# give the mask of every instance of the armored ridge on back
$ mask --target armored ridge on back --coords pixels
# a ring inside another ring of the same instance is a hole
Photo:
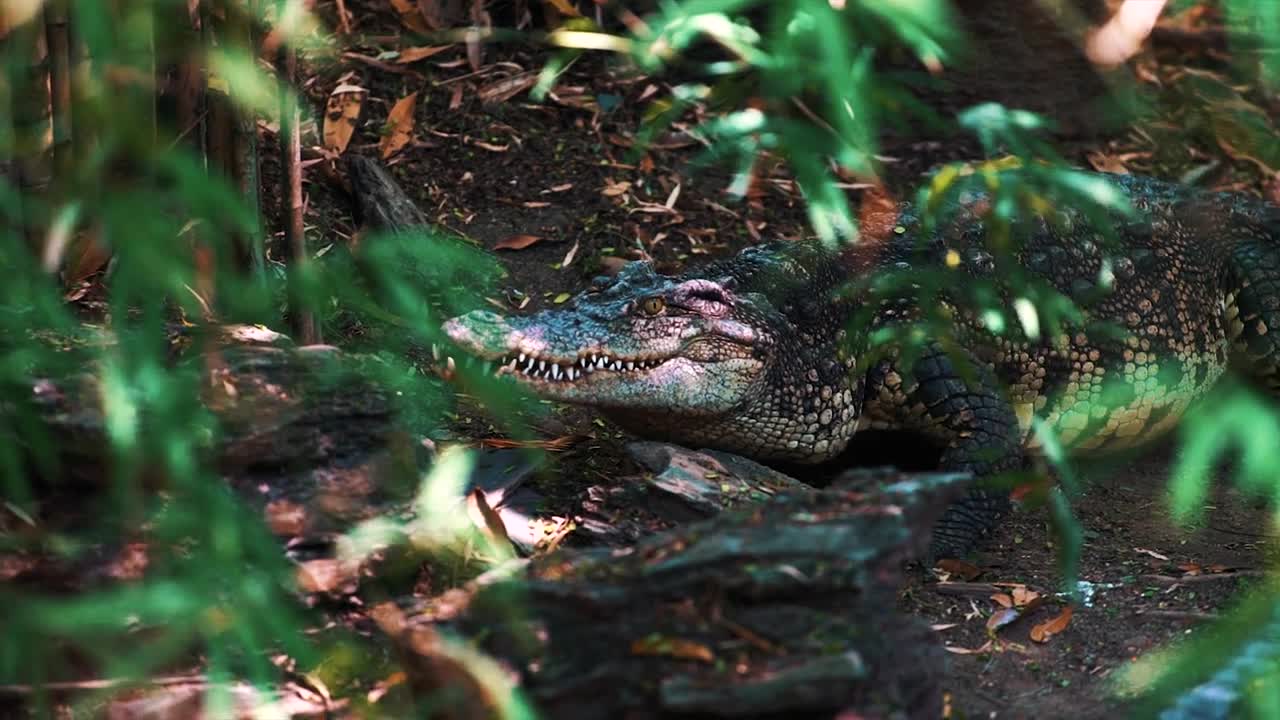
[[[1139,215],[1107,217],[1120,242],[1113,244],[1078,209],[1058,208],[1053,224],[1038,220],[1014,259],[1027,272],[1081,302],[1087,323],[1061,338],[995,334],[971,313],[955,313],[955,334],[978,374],[960,373],[955,359],[931,343],[909,368],[890,358],[868,364],[869,337],[876,328],[911,321],[918,311],[908,300],[879,298],[870,291],[839,293],[852,277],[906,266],[955,267],[958,281],[995,272],[978,215],[985,199],[980,192],[965,196],[933,235],[921,239],[921,222],[910,206],[864,221],[862,241],[837,255],[806,242],[772,243],[676,276],[657,275],[648,264],[632,263],[613,279],[600,279],[564,307],[511,318],[480,310],[449,321],[444,328],[455,343],[548,398],[592,406],[638,435],[737,452],[759,460],[816,463],[838,456],[857,430],[869,427],[920,432],[939,442],[942,468],[987,476],[1018,467],[1030,442],[1030,418],[1038,415],[1055,428],[1064,445],[1078,452],[1128,447],[1169,430],[1192,401],[1211,387],[1233,361],[1274,389],[1280,386],[1276,328],[1280,328],[1280,209],[1238,194],[1211,194],[1147,178],[1107,175],[1127,197]],[[1003,493],[980,489],[951,508],[935,532],[935,555],[964,555],[1008,506]],[[851,327],[851,317],[867,305],[876,308],[865,326]]]

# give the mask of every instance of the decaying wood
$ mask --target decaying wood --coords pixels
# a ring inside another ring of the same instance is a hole
[[[302,503],[335,488],[361,495],[327,505],[334,517],[312,516],[305,531],[332,528],[377,512],[377,501],[388,487],[399,487],[399,435],[391,395],[362,377],[360,363],[372,361],[325,346],[293,348],[289,339],[264,329],[242,326],[225,328],[219,340],[255,344],[229,347],[207,353],[193,353],[176,361],[179,368],[186,364],[202,372],[203,403],[216,417],[222,434],[209,458],[224,477],[257,503],[283,497]],[[55,473],[42,479],[49,490],[103,487],[111,482],[109,450],[97,377],[87,373],[70,379],[38,381],[33,388],[32,405],[48,437],[57,439]],[[4,439],[31,445],[30,436]]]
[[[371,230],[399,231],[417,227],[429,227],[433,224],[408,196],[383,164],[372,158],[354,154],[346,156],[347,173],[351,183],[356,220]]]
[[[828,717],[841,709],[860,717],[937,717],[942,709],[943,652],[923,621],[898,614],[895,599],[905,561],[923,548],[936,515],[967,484],[961,475],[852,474],[827,489],[783,493],[765,502],[644,539],[629,550],[562,551],[533,560],[515,577],[478,581],[464,610],[451,621],[464,634],[484,638],[484,648],[518,668],[526,690],[546,716],[574,718],[663,717],[694,713],[710,717]],[[440,620],[438,605],[429,617]]]

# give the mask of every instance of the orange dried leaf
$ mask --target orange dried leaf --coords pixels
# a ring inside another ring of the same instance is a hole
[[[327,101],[322,130],[324,147],[338,154],[344,152],[350,142],[360,115],[363,100],[366,90],[357,86],[342,84],[333,90]]]
[[[564,15],[571,17],[581,17],[581,14],[573,4],[567,0],[544,0],[544,4],[552,7]]]
[[[1001,593],[990,595],[990,599],[1005,608],[1013,608],[1013,600],[1009,595]]]
[[[97,232],[91,228],[75,238],[72,242],[67,254],[67,260],[63,270],[66,287],[73,287],[105,267],[112,257],[110,250],[99,242]]]
[[[1039,599],[1039,593],[1029,590],[1024,586],[1020,586],[1013,589],[1012,595],[1015,605],[1020,607],[1027,606]]]
[[[391,0],[391,4],[399,14],[402,24],[408,29],[420,34],[430,33],[432,29],[428,26],[416,3],[409,0]]]
[[[630,181],[625,181],[617,182],[607,181],[607,185],[600,192],[607,197],[613,197],[621,195],[629,190],[631,186]]]
[[[468,499],[468,504],[474,507],[483,520],[484,528],[491,539],[499,543],[511,544],[510,538],[502,518],[489,504],[481,488],[474,488]]]
[[[632,654],[650,656],[665,656],[688,660],[693,660],[710,663],[716,659],[710,647],[691,640],[657,635],[651,635],[634,641],[631,647]]]
[[[504,449],[515,448],[533,448],[551,451],[562,451],[567,450],[588,437],[587,435],[568,435],[546,440],[518,440],[503,438],[488,438],[480,440],[479,444],[483,447]]]
[[[1038,643],[1042,643],[1046,642],[1054,635],[1061,633],[1068,625],[1073,615],[1073,606],[1067,606],[1059,615],[1045,622],[1038,624],[1031,629],[1030,634],[1030,639]]]
[[[387,131],[379,145],[381,156],[384,160],[389,158],[410,142],[414,125],[414,112],[416,104],[417,92],[414,92],[396,102],[389,114],[386,127]]]
[[[406,48],[400,51],[399,57],[394,61],[398,64],[410,64],[435,55],[450,49],[452,45],[442,45],[440,46],[423,46]]]
[[[981,575],[982,570],[973,564],[965,562],[961,560],[950,558],[945,558],[936,562],[936,566],[944,571],[965,581],[970,581]]]
[[[529,234],[517,234],[503,239],[497,242],[493,247],[494,250],[508,249],[511,250],[520,250],[531,246],[543,240],[543,237]]]

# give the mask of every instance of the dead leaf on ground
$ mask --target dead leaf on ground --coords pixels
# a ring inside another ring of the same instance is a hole
[[[67,288],[73,288],[106,266],[112,256],[110,250],[98,240],[96,229],[90,228],[73,239],[66,255],[67,261],[63,268],[64,283]]]
[[[1153,558],[1163,561],[1169,561],[1170,559],[1168,556],[1146,548],[1136,547],[1132,550],[1137,553],[1147,555]]]
[[[1024,586],[1018,586],[1013,588],[1011,593],[1015,606],[1022,607],[1027,607],[1037,602],[1040,598],[1040,594],[1034,591],[1028,589]]]
[[[492,152],[505,152],[509,149],[510,145],[499,145],[485,141],[473,140],[469,142],[471,144]]]
[[[467,501],[469,507],[474,509],[479,516],[483,524],[483,529],[493,542],[511,547],[511,541],[502,518],[489,504],[483,491],[479,488],[474,488]]]
[[[410,64],[433,56],[448,50],[454,46],[450,45],[441,45],[439,46],[423,46],[411,47],[401,50],[399,55],[394,62],[400,64]]]
[[[538,74],[530,71],[517,74],[486,85],[477,90],[477,96],[485,103],[498,103],[507,101],[522,92],[532,87],[537,81]]]
[[[982,570],[978,567],[970,563],[960,560],[952,558],[945,558],[936,562],[936,567],[942,570],[952,576],[957,577],[964,581],[970,581],[978,577],[982,574]]]
[[[715,658],[713,651],[707,646],[691,640],[658,635],[654,634],[632,642],[631,651],[633,655],[656,656],[664,656],[710,663],[714,662]]]
[[[343,153],[348,146],[353,135],[360,115],[364,96],[368,93],[365,89],[355,85],[341,84],[332,91],[327,101],[322,130],[324,147],[339,154]]]
[[[1005,608],[1013,608],[1013,600],[1011,596],[1001,593],[990,595],[990,599]]]
[[[273,534],[284,537],[293,537],[302,534],[309,525],[309,513],[305,506],[288,500],[280,499],[269,502],[265,509],[266,518],[270,529]]]
[[[632,184],[628,181],[614,182],[610,180],[606,180],[606,186],[601,190],[601,194],[607,197],[613,197],[621,195],[629,190]]]
[[[433,29],[428,26],[417,5],[413,0],[391,0],[391,4],[400,16],[402,24],[411,31],[421,34],[429,33]]]
[[[981,654],[992,650],[993,646],[993,642],[989,640],[981,646],[976,648],[966,648],[955,646],[944,646],[945,650],[952,653],[965,655],[972,654]]]
[[[1061,633],[1069,624],[1074,612],[1073,606],[1068,605],[1057,616],[1035,626],[1030,630],[1030,640],[1039,643],[1045,643],[1054,635]]]
[[[387,131],[379,145],[382,159],[386,160],[407,145],[411,139],[415,121],[414,114],[416,104],[417,92],[414,92],[396,102],[389,114],[386,125]]]
[[[573,261],[579,248],[579,241],[575,240],[573,245],[567,253],[561,263],[561,269],[567,268]]]
[[[1106,154],[1100,151],[1095,150],[1088,153],[1086,157],[1091,166],[1098,171],[1119,174],[1129,174],[1129,171],[1123,160],[1116,156]]]
[[[544,4],[549,5],[562,14],[569,17],[581,17],[581,14],[575,6],[568,0],[543,0]]]
[[[544,237],[530,234],[516,234],[498,241],[493,247],[494,250],[521,250],[529,247],[545,239]]]
[[[299,564],[296,577],[299,588],[308,593],[331,593],[347,587],[351,590],[355,590],[356,569],[348,564],[334,558],[327,558],[307,561]]]

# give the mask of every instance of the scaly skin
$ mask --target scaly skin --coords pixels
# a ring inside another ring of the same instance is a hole
[[[1139,217],[1108,216],[1120,244],[1109,244],[1082,212],[1057,209],[1053,224],[1036,218],[1012,267],[1044,281],[1081,304],[1087,322],[1063,336],[1028,339],[1019,332],[996,334],[971,315],[955,312],[955,333],[976,373],[960,373],[955,357],[932,344],[907,368],[896,357],[868,363],[872,331],[918,318],[919,308],[909,299],[891,299],[868,290],[840,294],[850,279],[880,270],[952,267],[956,282],[1007,272],[986,249],[979,214],[986,200],[980,191],[967,194],[939,230],[922,239],[919,218],[910,206],[865,217],[861,243],[834,256],[809,243],[779,243],[745,250],[740,255],[673,277],[656,274],[647,264],[630,264],[613,280],[601,280],[564,307],[517,318],[480,310],[447,322],[446,331],[464,350],[502,365],[502,370],[546,398],[593,406],[638,435],[727,450],[767,461],[819,463],[839,455],[857,429],[869,427],[923,432],[942,447],[941,468],[987,476],[1018,467],[1031,440],[1030,417],[1047,419],[1065,446],[1083,452],[1132,446],[1171,429],[1190,402],[1210,388],[1234,358],[1273,388],[1280,385],[1274,328],[1280,328],[1280,211],[1243,195],[1209,194],[1141,177],[1109,176],[1139,212]],[[964,554],[1008,505],[1003,494],[981,490],[952,508],[936,531],[935,554]],[[849,326],[857,309],[874,305],[868,325]]]

